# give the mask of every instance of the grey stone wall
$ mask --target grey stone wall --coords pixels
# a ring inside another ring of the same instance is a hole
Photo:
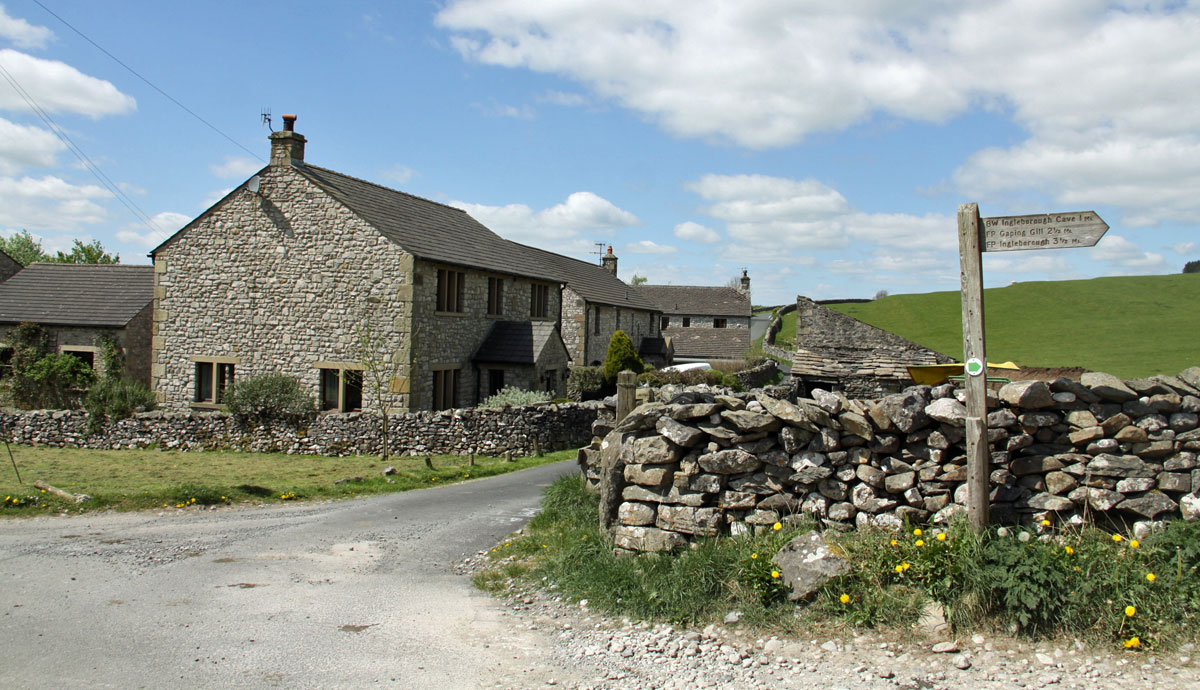
[[[108,423],[99,434],[87,434],[87,414],[80,411],[43,411],[17,412],[10,410],[0,412],[0,432],[8,442],[29,445],[101,449],[160,448],[186,451],[203,450],[232,450],[333,456],[378,454],[382,446],[378,418],[360,413],[319,415],[309,426],[298,428],[279,423],[242,427],[224,412],[149,412],[130,419]],[[397,454],[465,454],[500,455],[508,451],[527,456],[537,448],[546,451],[575,447],[587,441],[602,404],[598,403],[550,404],[499,410],[466,409],[437,412],[426,411],[391,415],[393,452]]]
[[[943,523],[965,512],[966,478],[963,392],[949,384],[937,387],[917,387],[877,400],[854,400],[819,389],[793,403],[762,394],[725,396],[697,393],[639,407],[600,442],[580,451],[580,461],[590,481],[601,487],[602,515],[622,548],[645,551],[671,549],[697,537],[747,533],[807,513],[829,528],[846,529],[868,524],[896,528],[905,523]],[[1084,524],[1091,520],[1121,527],[1132,523],[1135,534],[1167,518],[1200,519],[1200,366],[1175,376],[1123,381],[1106,374],[1085,374],[1081,381],[1008,383],[988,405],[991,519],[1001,522]]]
[[[237,189],[160,248],[155,256],[156,278],[151,379],[164,408],[177,411],[188,409],[192,402],[195,357],[235,358],[237,379],[276,371],[298,378],[305,389],[319,390],[318,362],[357,362],[355,327],[369,313],[380,326],[384,350],[408,352],[411,319],[413,258],[287,166],[272,165],[262,172],[259,196]],[[390,406],[403,409],[409,406],[408,394],[397,394]]]

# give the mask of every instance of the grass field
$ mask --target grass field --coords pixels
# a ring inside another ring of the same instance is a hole
[[[502,458],[476,456],[474,466],[463,456],[432,456],[432,471],[421,457],[392,457],[386,464],[374,456],[336,458],[298,455],[141,450],[101,451],[12,445],[11,449],[24,484],[18,483],[7,453],[0,452],[0,493],[6,496],[0,516],[48,514],[63,510],[80,511],[103,509],[130,510],[157,508],[187,508],[197,505],[343,498],[416,489],[500,474],[574,457],[575,449],[506,461]],[[74,494],[88,494],[93,499],[77,505],[31,486],[36,479]],[[398,472],[385,478],[380,471],[390,464]],[[333,482],[360,476],[363,481]]]
[[[1176,373],[1189,367],[1200,365],[1200,274],[1178,274],[1170,275],[1100,278],[1080,281],[1024,282],[985,291],[986,341],[988,360],[995,362],[1011,360],[1020,365],[1042,367],[1082,367],[1127,378]],[[838,311],[961,360],[962,354],[961,312],[959,291],[891,296],[870,302],[828,305]],[[793,314],[780,333],[795,334],[795,323]]]

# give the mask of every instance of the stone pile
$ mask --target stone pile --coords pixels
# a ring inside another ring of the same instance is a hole
[[[598,421],[603,437],[578,455],[588,480],[601,488],[601,521],[613,530],[618,547],[638,551],[670,550],[698,537],[745,533],[808,514],[830,528],[845,529],[868,524],[895,527],[904,523],[943,523],[966,510],[966,480],[963,390],[948,383],[937,387],[919,386],[872,401],[854,400],[819,389],[793,402],[759,393],[723,395],[692,390],[640,406],[611,431]],[[1173,377],[1127,380],[1101,373],[1084,374],[1081,380],[1025,381],[1006,384],[988,402],[992,521],[1009,523],[1048,519],[1077,523],[1102,518],[1143,529],[1154,521],[1178,517],[1200,519],[1200,417],[1200,366]]]
[[[98,449],[155,448],[181,450],[229,450],[334,456],[377,455],[383,450],[378,417],[360,413],[318,415],[311,423],[299,427],[279,422],[244,426],[223,412],[147,412],[128,419],[109,423],[97,434],[87,433],[88,414],[80,411],[6,411],[0,412],[0,436],[12,443]],[[500,455],[510,451],[517,455],[574,447],[586,441],[603,405],[597,402],[486,409],[466,409],[391,415],[391,451],[396,454],[461,454]]]

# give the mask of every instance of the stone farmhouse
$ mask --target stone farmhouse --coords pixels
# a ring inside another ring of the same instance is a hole
[[[874,398],[899,392],[913,383],[906,367],[916,365],[946,364],[955,361],[950,357],[821,305],[801,295],[797,300],[797,329],[791,376],[801,380],[807,388],[820,388],[842,392],[851,397]]]
[[[751,348],[750,329],[751,315],[750,280],[744,271],[738,287],[651,285],[640,285],[635,288],[645,299],[658,307],[662,313],[660,323],[662,334],[669,342],[676,362],[689,362],[739,359]]]
[[[397,373],[386,382],[386,408],[392,411],[433,410],[470,406],[503,386],[548,390],[563,396],[569,365],[592,356],[599,338],[607,348],[610,323],[645,322],[644,338],[659,337],[654,308],[627,291],[612,271],[505,240],[460,210],[310,164],[304,160],[306,139],[294,129],[295,116],[284,115],[284,130],[270,134],[271,158],[267,166],[151,252],[155,267],[152,385],[166,409],[220,409],[225,388],[239,378],[277,372],[294,377],[316,394],[322,410],[343,412],[378,407],[369,390],[364,391],[363,335],[371,352],[400,358]]]
[[[22,322],[34,322],[45,328],[52,350],[78,357],[101,373],[102,364],[95,341],[100,336],[111,336],[124,357],[124,377],[149,385],[151,364],[151,313],[153,304],[154,270],[151,266],[33,263],[0,284],[0,338],[6,339],[13,329]]]

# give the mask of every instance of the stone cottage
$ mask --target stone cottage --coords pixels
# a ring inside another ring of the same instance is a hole
[[[801,295],[797,300],[797,320],[796,347],[792,367],[792,376],[799,379],[809,388],[821,388],[841,392],[851,397],[876,398],[898,392],[914,384],[906,367],[917,365],[947,364],[955,359],[821,305]]]
[[[676,361],[687,362],[740,359],[751,347],[750,330],[751,315],[750,280],[744,270],[738,287],[655,285],[640,285],[635,288],[643,297],[661,310],[660,326],[662,334],[669,342]]]
[[[669,355],[660,328],[661,311],[638,291],[617,278],[617,258],[609,246],[600,266],[532,247],[523,247],[544,266],[546,271],[565,284],[562,300],[561,333],[573,363],[577,366],[593,366],[602,364],[606,356],[609,343],[616,330],[622,330],[629,336],[644,362],[660,367],[669,363]]]
[[[154,275],[152,266],[39,263],[33,263],[0,284],[0,338],[6,339],[13,329],[22,322],[33,322],[45,327],[51,350],[76,356],[100,372],[102,365],[96,340],[102,336],[112,337],[124,357],[124,377],[149,385],[151,364],[151,314],[153,301]]]
[[[0,281],[4,281],[11,277],[22,270],[23,266],[4,251],[0,251]]]
[[[461,210],[306,163],[305,138],[294,130],[295,115],[284,115],[284,130],[270,134],[271,158],[267,166],[151,252],[154,262],[153,385],[166,409],[220,408],[224,391],[239,378],[277,371],[296,378],[331,412],[376,407],[370,391],[364,389],[363,350],[400,363],[386,382],[387,409],[401,411],[470,406],[500,387],[544,388],[563,395],[569,357],[558,332],[563,285],[528,249],[500,237]]]

